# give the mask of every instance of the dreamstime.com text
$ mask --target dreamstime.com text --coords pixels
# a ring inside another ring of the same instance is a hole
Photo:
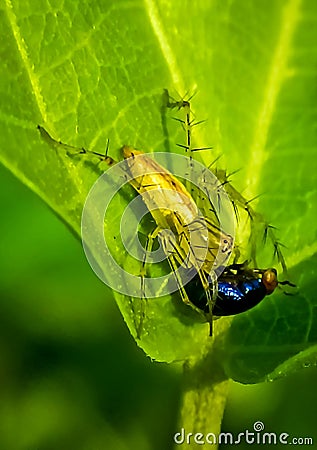
[[[263,422],[258,421],[253,424],[253,431],[246,430],[236,435],[230,432],[222,432],[218,435],[211,432],[206,434],[200,433],[199,432],[195,433],[188,432],[183,428],[178,432],[174,434],[174,442],[179,445],[189,445],[193,443],[203,445],[209,444],[211,445],[220,444],[237,445],[243,443],[251,445],[273,445],[282,444],[289,445],[289,444],[302,446],[307,445],[313,445],[313,437],[298,437],[290,436],[290,434],[285,432],[279,433],[263,431],[265,427]]]

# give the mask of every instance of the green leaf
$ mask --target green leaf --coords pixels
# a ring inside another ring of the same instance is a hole
[[[204,155],[206,165],[223,153],[221,163],[229,172],[242,168],[234,178],[235,186],[249,198],[265,192],[254,207],[279,229],[279,238],[287,246],[285,253],[290,272],[289,278],[298,285],[298,293],[292,298],[274,294],[253,311],[234,319],[229,334],[218,342],[228,376],[246,384],[277,376],[277,370],[287,373],[298,367],[294,358],[305,351],[310,364],[314,363],[316,338],[316,301],[313,292],[316,262],[316,160],[315,156],[317,112],[315,70],[317,59],[317,6],[308,0],[243,2],[221,1],[210,2],[118,1],[19,2],[6,0],[0,3],[0,22],[2,41],[0,135],[2,163],[34,191],[79,235],[82,209],[88,192],[101,171],[94,158],[72,157],[42,139],[36,128],[38,124],[44,126],[55,139],[102,153],[109,137],[111,154],[116,160],[121,157],[118,150],[124,143],[148,151],[177,151],[176,142],[183,142],[181,131],[162,111],[162,93],[165,88],[181,94],[198,90],[193,106],[197,120],[208,118],[208,123],[195,128],[194,141],[197,146],[213,145],[214,151]],[[164,361],[196,359],[210,346],[207,325],[201,324],[197,315],[175,296],[148,302],[143,336],[138,343],[152,358]],[[134,305],[127,299],[113,293],[132,334],[136,336]],[[111,236],[118,227],[118,211],[106,225],[106,235]],[[225,334],[230,320],[222,319],[215,323],[216,334]],[[113,207],[123,208],[134,192],[127,190]],[[117,261],[123,264],[125,255],[113,244]],[[269,264],[265,251],[259,258],[262,266]]]
[[[317,332],[316,301],[314,299],[317,256],[315,255],[300,264],[290,271],[290,276],[298,281],[298,293],[293,296],[286,296],[281,293],[266,299],[260,307],[236,318],[226,337],[225,350],[225,363],[228,376],[243,383],[255,383],[261,381],[270,381],[287,375],[300,369],[317,366],[317,356],[316,352]]]

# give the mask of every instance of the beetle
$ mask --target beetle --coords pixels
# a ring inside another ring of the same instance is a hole
[[[218,278],[217,289],[217,296],[212,311],[213,315],[218,317],[235,315],[249,310],[261,302],[267,296],[272,294],[279,285],[288,285],[295,288],[294,284],[288,281],[279,282],[277,276],[277,272],[275,268],[262,269],[252,268],[248,268],[246,263],[241,264],[233,264],[228,266]],[[194,305],[206,314],[208,313],[208,307],[205,295],[196,276],[196,277],[187,284],[185,288],[188,295]]]

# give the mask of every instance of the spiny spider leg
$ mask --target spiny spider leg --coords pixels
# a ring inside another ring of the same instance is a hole
[[[53,138],[48,132],[45,128],[40,125],[37,125],[37,129],[38,129],[43,139],[51,145],[56,148],[62,148],[67,152],[69,156],[73,156],[85,154],[90,154],[96,156],[100,159],[100,162],[105,161],[109,166],[115,163],[115,162],[112,158],[108,156],[109,144],[109,139],[107,139],[107,143],[106,147],[105,154],[100,153],[87,149],[83,147],[78,147],[63,143],[62,141],[58,141]]]
[[[225,171],[220,170],[216,173],[219,180],[226,184],[226,189],[229,196],[241,209],[245,210],[250,220],[251,230],[250,236],[251,252],[251,258],[255,267],[257,267],[256,254],[260,243],[256,230],[259,225],[263,228],[263,237],[262,241],[266,242],[268,238],[273,246],[273,253],[277,258],[278,263],[282,266],[283,275],[287,273],[287,267],[285,259],[281,249],[284,245],[278,240],[274,232],[277,228],[272,225],[268,224],[263,215],[255,210],[250,203],[254,200],[259,197],[259,195],[250,200],[248,200],[240,193],[236,190],[228,178],[229,178]]]

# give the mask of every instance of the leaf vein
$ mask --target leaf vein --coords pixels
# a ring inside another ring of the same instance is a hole
[[[30,62],[26,43],[21,35],[16,16],[13,10],[13,8],[10,0],[5,0],[6,4],[6,10],[9,23],[11,27],[13,36],[15,40],[21,59],[26,71],[31,84],[34,96],[39,110],[43,119],[47,124],[47,114],[46,107],[41,91],[39,82],[38,77],[34,71],[33,66]]]
[[[178,65],[176,57],[173,51],[167,36],[166,31],[163,26],[157,6],[155,0],[144,0],[145,5],[146,9],[152,28],[157,39],[172,79],[175,86],[181,93],[185,92],[183,79],[180,71]]]
[[[256,122],[254,136],[251,145],[252,156],[248,165],[247,172],[247,176],[249,191],[249,195],[253,196],[257,194],[259,185],[261,178],[261,173],[268,155],[266,149],[268,135],[280,91],[283,83],[287,76],[287,65],[290,55],[292,41],[300,15],[299,13],[301,0],[290,0],[284,9],[281,20],[281,30],[271,62],[266,89],[265,88],[263,99]]]

